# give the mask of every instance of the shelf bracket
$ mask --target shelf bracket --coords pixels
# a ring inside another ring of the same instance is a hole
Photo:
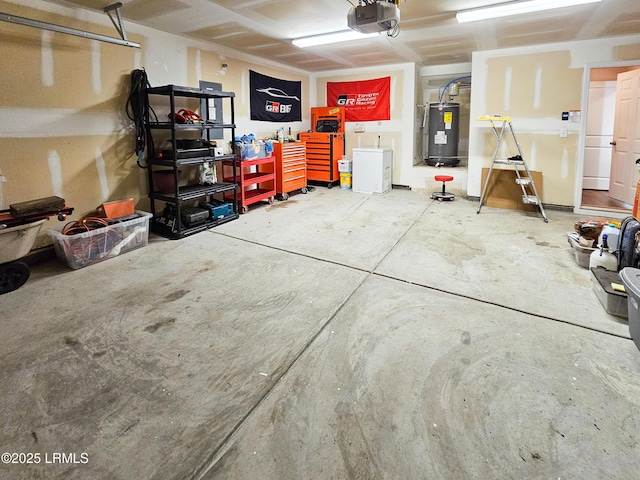
[[[121,12],[122,3],[118,2],[104,7],[103,11],[108,15],[114,26],[124,41],[128,40],[122,19]],[[117,24],[112,15],[111,11],[115,11],[117,22]]]
[[[104,11],[109,17],[121,37],[117,38],[71,28],[59,25],[0,12],[0,20],[6,22],[13,23],[56,32],[114,44],[136,48],[141,48],[139,43],[129,41],[125,31],[120,9],[123,5],[118,2],[104,8]],[[111,15],[115,10],[116,19]]]

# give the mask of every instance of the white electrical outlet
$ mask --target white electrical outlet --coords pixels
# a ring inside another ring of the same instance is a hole
[[[354,130],[355,133],[361,133],[365,132],[365,128],[364,124],[362,124],[356,123]]]

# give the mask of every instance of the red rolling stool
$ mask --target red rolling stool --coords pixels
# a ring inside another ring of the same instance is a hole
[[[455,194],[449,193],[445,191],[445,183],[453,180],[454,178],[453,176],[443,175],[437,175],[434,177],[436,181],[442,181],[442,192],[433,192],[431,195],[431,199],[436,199],[439,201],[453,201],[455,197]]]

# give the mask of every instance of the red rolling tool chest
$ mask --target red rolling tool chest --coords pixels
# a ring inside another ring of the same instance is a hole
[[[300,140],[306,143],[307,173],[308,180],[326,183],[329,188],[339,181],[338,161],[342,158],[345,153],[344,130],[344,107],[317,107],[311,109],[311,124],[314,131],[310,132],[303,132],[299,133]]]
[[[283,200],[287,200],[290,192],[299,190],[303,193],[307,193],[307,177],[306,154],[306,147],[304,142],[277,143],[273,142],[276,170],[276,193],[281,196]]]

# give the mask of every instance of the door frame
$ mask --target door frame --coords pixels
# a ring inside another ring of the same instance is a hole
[[[592,69],[623,67],[634,66],[640,66],[640,60],[630,60],[628,61],[615,61],[586,64],[584,69],[583,80],[581,106],[581,120],[576,169],[576,177],[574,189],[574,213],[582,215],[586,215],[602,217],[624,218],[629,215],[627,213],[604,208],[600,209],[582,206],[582,198],[584,167],[584,156],[586,144],[586,135],[588,108],[589,89],[591,73]]]

